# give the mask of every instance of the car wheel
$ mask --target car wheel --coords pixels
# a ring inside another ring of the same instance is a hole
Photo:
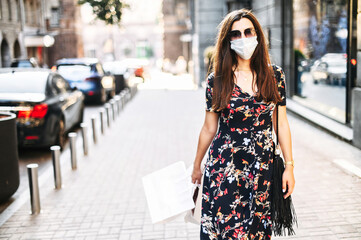
[[[104,104],[105,103],[107,99],[107,95],[105,89],[103,88],[102,87],[101,92],[99,99],[99,103],[102,104]]]
[[[64,121],[62,118],[60,121],[59,119],[58,127],[58,131],[56,141],[56,145],[60,146],[60,147],[62,150],[65,144],[65,126]]]

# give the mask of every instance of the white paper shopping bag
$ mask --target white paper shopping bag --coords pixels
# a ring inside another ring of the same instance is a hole
[[[180,161],[147,175],[142,178],[144,188],[151,217],[153,223],[157,223],[169,221],[191,209],[194,208],[194,203],[191,196],[192,194],[192,183],[187,175],[185,163]]]
[[[195,186],[192,188],[192,196],[193,202],[195,201],[195,208],[187,211],[186,216],[185,214],[184,221],[187,222],[192,223],[198,225],[200,225],[201,221],[202,198],[203,186],[203,178],[202,176],[200,185],[197,189]],[[193,166],[187,169],[187,172],[190,178],[193,170]],[[198,192],[196,200],[194,198],[195,191],[199,191]],[[204,165],[201,165],[202,173],[204,170]]]

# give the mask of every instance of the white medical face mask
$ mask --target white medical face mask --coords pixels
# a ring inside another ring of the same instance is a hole
[[[258,44],[257,37],[258,36],[253,36],[255,37],[246,38],[242,38],[230,41],[231,45],[231,49],[232,49],[243,59],[247,60],[251,58]]]

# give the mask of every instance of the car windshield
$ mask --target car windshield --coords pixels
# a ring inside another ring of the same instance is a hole
[[[47,80],[49,73],[45,72],[16,72],[14,73],[10,72],[8,73],[4,73],[0,74],[0,94],[3,93],[45,93]]]
[[[327,63],[329,68],[330,67],[346,67],[347,63],[346,60],[341,59],[337,60],[339,59],[332,61],[328,61]]]
[[[72,64],[70,65],[59,65],[58,68],[58,73],[60,73],[65,79],[72,80],[76,80],[80,81],[85,80],[83,79],[91,74],[91,67],[86,65],[78,65]]]
[[[117,62],[105,62],[103,65],[104,70],[113,74],[124,74],[126,70],[125,64],[119,61],[115,61]]]
[[[11,64],[11,67],[28,68],[32,68],[33,66],[30,62],[26,61],[18,61],[20,62],[15,62]]]

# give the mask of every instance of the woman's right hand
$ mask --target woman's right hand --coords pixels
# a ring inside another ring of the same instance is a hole
[[[192,176],[192,183],[197,184],[201,184],[202,173],[200,168],[195,168],[194,166],[193,170],[191,178]]]

